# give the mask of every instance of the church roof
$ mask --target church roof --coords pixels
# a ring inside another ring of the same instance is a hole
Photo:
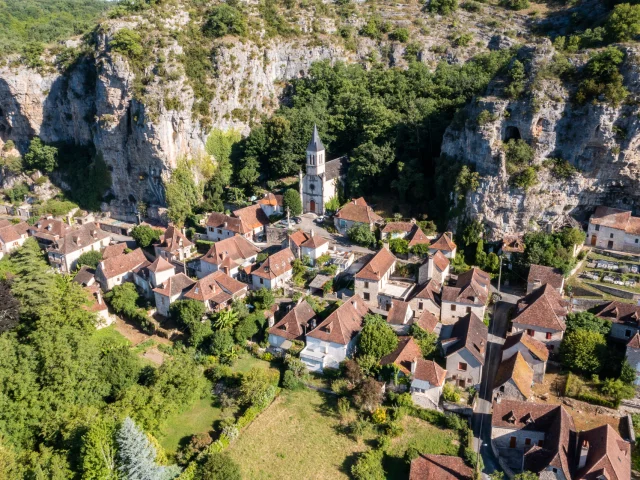
[[[307,148],[307,151],[314,152],[319,152],[324,150],[325,148],[321,140],[317,129],[317,125],[314,124],[314,128],[312,136]]]
[[[342,177],[347,174],[348,162],[348,156],[343,156],[332,160],[325,163],[325,178],[329,181],[338,178]]]

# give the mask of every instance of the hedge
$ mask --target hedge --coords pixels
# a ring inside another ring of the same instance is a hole
[[[207,240],[198,239],[195,243],[196,243],[196,246],[199,253],[207,253],[211,247],[215,242]]]

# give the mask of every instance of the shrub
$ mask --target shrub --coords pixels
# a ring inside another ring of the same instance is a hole
[[[505,92],[509,98],[515,99],[519,97],[524,91],[525,87],[525,69],[523,64],[518,60],[514,60],[513,64],[510,69],[508,74],[510,81],[509,85],[505,88]]]
[[[228,35],[244,36],[247,32],[246,18],[243,12],[237,8],[228,4],[224,3],[212,8],[207,17],[203,30],[205,34],[210,37],[216,38]]]
[[[471,42],[473,39],[473,35],[468,33],[464,33],[459,36],[454,40],[454,44],[457,46],[468,46]]]
[[[566,160],[559,158],[547,158],[543,163],[544,166],[551,169],[552,175],[558,179],[567,180],[573,177],[577,173],[577,169]]]
[[[534,167],[528,166],[513,176],[511,180],[513,185],[522,189],[527,190],[538,183],[537,171]]]
[[[391,39],[404,43],[409,39],[409,32],[407,28],[402,27],[398,27],[389,35]]]
[[[505,145],[507,167],[508,173],[513,173],[513,170],[517,170],[517,167],[527,166],[534,160],[534,151],[532,147],[527,144],[524,140],[520,139],[515,140],[511,138]]]
[[[450,383],[445,383],[442,394],[445,401],[456,403],[460,402],[460,395],[454,386]]]
[[[402,238],[394,238],[389,241],[389,247],[392,252],[396,254],[404,254],[408,253],[409,249],[409,243],[406,239]]]
[[[382,462],[383,456],[383,451],[378,449],[376,450],[370,450],[363,453],[352,467],[351,472],[355,480],[386,480],[386,473],[383,468]]]
[[[140,60],[145,53],[140,34],[127,28],[123,28],[116,32],[110,42],[110,46],[112,50],[121,54],[133,60]]]
[[[289,189],[285,191],[283,198],[283,206],[285,210],[288,208],[291,216],[296,216],[302,214],[302,205],[299,192],[293,189]]]
[[[39,137],[35,137],[31,142],[29,146],[29,150],[24,154],[24,165],[28,170],[37,169],[46,174],[51,173],[56,168],[58,160],[58,149],[54,147],[45,145]]]
[[[352,227],[348,230],[347,235],[350,240],[358,245],[364,246],[368,247],[375,243],[376,239],[374,233],[370,229],[370,225],[362,223],[358,223]]]
[[[624,53],[616,47],[608,47],[607,49],[592,56],[592,57],[584,68],[582,74],[583,79],[579,85],[576,95],[577,102],[583,103],[591,99],[596,99],[601,96],[608,102],[615,106],[619,105],[626,97],[628,93],[627,89],[623,86],[623,77],[619,71],[619,66],[624,59]]]
[[[344,378],[338,378],[332,382],[331,387],[332,391],[337,394],[343,396],[341,395],[346,395],[349,391],[349,386],[350,384],[348,380]]]
[[[495,121],[498,117],[487,110],[483,109],[478,115],[476,119],[476,123],[480,126],[482,126]]]
[[[77,268],[85,265],[91,268],[96,268],[102,259],[102,254],[98,251],[93,250],[84,253],[78,258],[77,263]]]
[[[530,5],[529,0],[501,0],[501,5],[512,10],[521,10],[529,8]]]
[[[372,419],[375,424],[382,424],[386,422],[387,418],[387,416],[386,409],[382,407],[377,407],[374,411],[372,415]]]
[[[561,345],[560,352],[563,365],[567,368],[574,371],[581,371],[589,374],[599,372],[602,368],[602,363],[606,353],[606,342],[605,337],[601,333],[587,330],[578,329],[569,332],[564,337]]]
[[[622,3],[614,6],[613,10],[610,14],[606,24],[606,29],[607,33],[612,40],[616,42],[622,42],[631,40],[640,33],[640,5],[631,5],[628,3]]]
[[[453,12],[458,9],[458,4],[457,0],[431,0],[429,4],[429,11],[433,13],[437,13],[443,15],[447,15]]]
[[[206,459],[199,468],[197,478],[204,480],[241,480],[242,477],[239,465],[232,460],[230,456],[224,453],[209,453],[206,458]]]
[[[367,314],[364,318],[364,323],[359,340],[359,348],[360,356],[372,355],[376,361],[388,354],[394,351],[398,343],[397,337],[390,325],[379,315],[375,314]]]
[[[131,230],[131,235],[139,246],[142,248],[145,248],[155,243],[158,243],[160,238],[161,232],[147,225],[137,225]]]

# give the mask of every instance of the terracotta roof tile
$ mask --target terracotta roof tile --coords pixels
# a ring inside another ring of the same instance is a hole
[[[398,347],[394,351],[383,357],[380,361],[380,365],[385,366],[383,365],[395,364],[405,375],[409,376],[411,372],[411,365],[414,360],[422,358],[422,354],[419,345],[414,341],[413,337],[407,336],[399,337]]]
[[[404,325],[409,307],[409,303],[401,301],[396,299],[392,299],[392,306],[388,313],[386,321],[391,324],[398,325]]]
[[[622,210],[603,206],[598,206],[590,219],[590,223],[597,225],[600,225],[621,230],[625,230],[631,216],[631,211]]]
[[[215,265],[220,265],[227,256],[234,261],[236,265],[241,265],[248,259],[258,254],[261,250],[245,238],[239,235],[234,236],[214,243],[210,249],[200,260]]]
[[[241,219],[229,216],[222,213],[212,212],[208,218],[206,224],[209,227],[227,230],[237,234],[243,235],[249,233],[250,229],[243,223]]]
[[[434,249],[442,251],[452,252],[456,248],[456,244],[453,241],[449,233],[443,233],[435,242],[430,245],[430,249]]]
[[[302,339],[309,327],[310,321],[317,316],[315,312],[305,299],[293,308],[278,322],[269,329],[268,333],[291,340]]]
[[[149,264],[142,250],[139,248],[129,253],[120,255],[101,261],[97,269],[102,272],[105,278],[109,279],[132,271],[136,268],[146,263]]]
[[[110,237],[110,234],[99,229],[95,223],[88,223],[83,225],[79,228],[68,231],[65,235],[57,239],[50,249],[65,255],[72,253]]]
[[[508,336],[503,346],[503,351],[508,349],[519,343],[521,343],[532,353],[538,358],[543,361],[547,361],[549,356],[549,352],[544,343],[523,332],[521,332],[516,334]]]
[[[383,219],[373,211],[362,197],[353,200],[345,205],[336,213],[335,217],[346,220],[361,223],[370,224],[382,221]]]
[[[188,289],[196,283],[193,280],[183,273],[178,273],[165,281],[164,283],[153,290],[155,292],[166,297],[172,297],[180,294]]]
[[[304,231],[300,230],[298,230],[293,233],[289,235],[289,237],[292,243],[299,247],[305,242],[309,239],[309,235],[307,235]]]
[[[532,396],[533,371],[519,351],[516,354],[500,363],[494,382],[494,389],[503,385],[511,379],[525,398],[528,399]]]
[[[164,234],[160,236],[159,243],[154,245],[161,250],[170,252],[174,252],[181,248],[194,246],[193,244],[178,228],[171,224],[166,230]]]
[[[232,214],[241,220],[243,224],[247,226],[250,231],[263,226],[269,225],[269,219],[259,204],[256,204],[236,210]]]
[[[61,220],[41,218],[33,225],[30,228],[31,235],[51,240],[59,238],[66,234],[70,230],[70,226]]]
[[[12,224],[9,220],[0,218],[0,228],[3,228],[12,225]]]
[[[95,273],[95,269],[91,268],[87,265],[83,265],[74,277],[73,281],[82,285],[87,286],[94,279]]]
[[[13,242],[20,239],[21,235],[17,231],[13,225],[8,225],[10,226],[0,227],[0,241],[6,243]]]
[[[484,365],[484,359],[487,346],[488,330],[487,326],[474,313],[470,313],[465,316],[460,318],[454,325],[452,332],[451,339],[458,339],[447,346],[446,353],[447,357],[465,347],[480,363]]]
[[[473,469],[466,465],[463,459],[459,457],[442,455],[421,455],[412,460],[410,468],[409,480],[471,480],[473,477]]]
[[[470,270],[458,276],[455,287],[445,286],[442,290],[442,301],[461,303],[472,305],[486,305],[489,298],[490,275],[485,272],[475,267]]]
[[[429,299],[436,303],[435,295],[439,294],[441,290],[441,286],[436,283],[433,279],[430,279],[420,291],[415,296],[415,298],[422,299]]]
[[[566,325],[564,319],[567,313],[566,303],[561,297],[557,290],[548,284],[546,284],[541,287],[533,291],[518,302],[518,315],[513,319],[513,323],[543,328],[551,330],[560,331],[566,330]]]
[[[396,258],[388,249],[383,247],[380,251],[376,253],[372,259],[355,275],[355,278],[367,280],[378,281],[389,271],[396,262]]]
[[[623,324],[628,324],[636,327],[640,326],[640,306],[616,301],[612,301],[598,307],[595,313],[596,316],[610,321],[614,323]]]
[[[313,235],[307,236],[309,237],[306,241],[302,243],[302,247],[313,249],[316,249],[328,243],[328,240],[319,235],[311,234]]]
[[[147,268],[151,272],[161,272],[170,270],[175,268],[174,266],[161,256],[158,256],[152,264]]]
[[[426,381],[435,386],[443,386],[446,378],[446,370],[441,367],[435,362],[431,360],[425,360],[419,357],[416,362],[416,367],[413,376],[414,378],[422,381]]]
[[[633,235],[640,235],[640,218],[631,216],[633,217],[630,217],[629,221],[625,229],[625,232]]]
[[[24,222],[20,222],[16,224],[15,223],[14,227],[18,234],[23,235],[28,235],[29,229],[30,229],[30,225],[28,223]]]
[[[439,250],[432,256],[433,261],[435,265],[441,273],[443,272],[449,267],[450,263],[449,259]]]
[[[424,233],[421,228],[416,225],[415,224],[412,230],[407,237],[409,244],[409,248],[419,244],[429,245],[430,241]]]
[[[427,310],[424,310],[418,319],[415,320],[414,323],[424,330],[428,332],[433,333],[436,327],[440,320],[434,314]]]
[[[289,247],[283,249],[268,257],[257,269],[252,272],[253,275],[268,279],[274,279],[291,270],[292,270],[292,262],[296,259]]]
[[[626,480],[631,478],[631,447],[629,443],[623,440],[610,424],[605,425],[586,431],[580,432],[578,444],[579,448],[586,442],[588,449],[586,464],[577,474],[577,478],[588,480],[597,480],[599,473],[603,470],[606,472],[605,477],[609,480]]]
[[[412,222],[388,222],[382,230],[382,233],[402,232],[409,233],[412,231],[414,226],[417,226]]]
[[[508,428],[522,430],[547,431],[552,423],[556,420],[556,416],[562,407],[559,405],[537,403],[505,399],[500,402],[493,402],[492,426],[495,427]]]
[[[564,278],[560,270],[550,267],[532,264],[530,267],[527,282],[530,283],[537,283],[540,285],[549,284],[558,290],[562,287]]]
[[[124,254],[124,252],[128,247],[126,242],[106,246],[103,250],[102,255],[103,260]]]
[[[636,334],[631,338],[627,344],[627,348],[638,349],[640,349],[640,335],[637,331]]]
[[[336,343],[342,345],[347,345],[362,329],[364,316],[368,313],[368,308],[360,296],[356,294],[345,302],[333,312],[313,330],[307,334],[309,337],[316,338],[322,341]]]
[[[274,207],[283,205],[283,195],[278,195],[268,192],[265,196],[256,202],[261,205],[265,205],[274,206]]]
[[[217,304],[221,304],[233,298],[247,289],[247,285],[236,280],[219,270],[198,280],[185,294],[185,298],[192,299],[198,301],[211,301]]]

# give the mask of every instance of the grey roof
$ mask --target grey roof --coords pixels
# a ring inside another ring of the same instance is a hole
[[[312,138],[309,143],[306,151],[317,152],[324,150],[325,148],[322,142],[318,133],[317,127],[318,126],[314,124],[314,128],[312,136]]]
[[[348,160],[347,156],[343,156],[325,163],[325,177],[327,180],[331,180],[345,176],[347,171],[348,165]]]

